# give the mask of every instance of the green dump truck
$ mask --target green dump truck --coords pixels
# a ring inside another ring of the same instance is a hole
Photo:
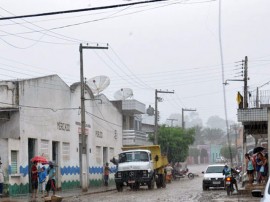
[[[119,154],[117,162],[117,171],[115,175],[115,181],[116,187],[118,191],[122,191],[124,186],[128,186],[134,189],[139,189],[140,186],[148,186],[148,189],[153,189],[156,182],[157,188],[166,187],[165,178],[165,167],[168,163],[167,157],[161,154],[161,150],[159,145],[150,145],[148,146],[131,146],[122,148],[123,152]]]

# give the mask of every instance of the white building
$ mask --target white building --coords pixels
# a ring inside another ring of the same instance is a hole
[[[81,163],[81,149],[80,124],[81,120],[80,99],[80,84],[76,83],[69,87],[67,84],[56,75],[53,75],[45,77],[15,81],[4,81],[0,82],[0,155],[2,162],[2,167],[6,175],[5,182],[10,195],[14,195],[27,193],[31,191],[30,178],[31,158],[37,155],[42,155],[53,161],[58,165],[57,170],[57,188],[67,189],[68,188],[80,187],[81,177],[80,167]],[[100,185],[102,182],[103,165],[120,152],[122,144],[122,109],[110,101],[103,95],[94,97],[89,87],[86,85],[85,99],[86,113],[87,157],[89,185]]]

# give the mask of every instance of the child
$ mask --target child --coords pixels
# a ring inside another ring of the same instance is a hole
[[[109,174],[111,171],[109,167],[109,163],[106,163],[104,169],[104,182],[105,186],[108,186],[109,180]]]
[[[44,196],[45,186],[46,182],[46,178],[47,176],[45,167],[44,165],[41,169],[41,170],[38,175],[39,179],[39,183],[41,188],[42,194],[42,199]]]

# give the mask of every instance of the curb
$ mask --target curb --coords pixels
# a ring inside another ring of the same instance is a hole
[[[63,196],[63,198],[70,198],[78,196],[84,196],[94,194],[102,193],[106,192],[115,191],[116,189],[117,188],[112,188],[110,189],[102,190],[98,190],[91,192],[82,193],[70,196]]]

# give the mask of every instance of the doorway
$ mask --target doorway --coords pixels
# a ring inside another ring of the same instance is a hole
[[[59,172],[60,172],[59,165],[60,167],[59,162],[60,164],[59,159],[59,142],[53,141],[52,144],[52,161],[55,163],[56,167],[55,165],[56,177],[55,175],[56,181],[56,188],[58,191],[61,187],[61,180],[60,176],[61,176]]]
[[[103,167],[108,161],[108,147],[103,147]]]
[[[28,172],[29,180],[28,178],[29,182],[29,191],[31,194],[32,190],[31,177],[31,170],[32,164],[31,159],[35,156],[36,152],[36,139],[28,138]]]

